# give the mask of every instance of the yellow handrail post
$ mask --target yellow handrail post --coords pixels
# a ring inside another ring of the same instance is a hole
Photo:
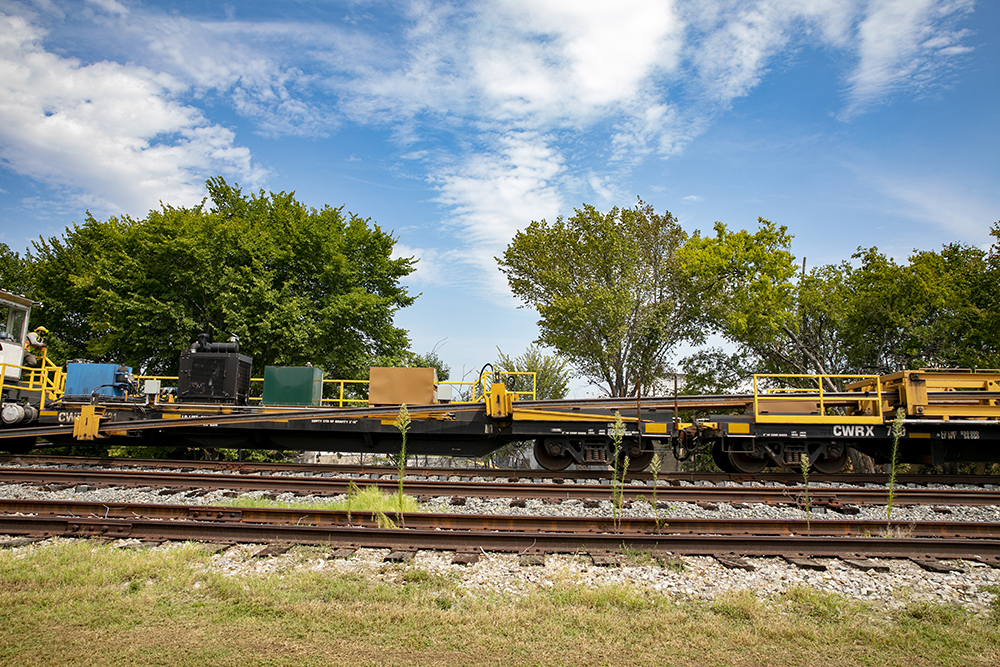
[[[824,404],[823,383],[823,379],[821,375],[816,377],[818,385],[819,405],[819,415],[825,415],[826,413]]]
[[[758,379],[757,374],[753,374],[753,391],[754,413],[755,417],[759,416],[758,395],[758,385],[757,381]]]
[[[882,406],[882,398],[881,377],[877,377],[876,380],[877,397],[878,415],[879,419],[883,417]]]

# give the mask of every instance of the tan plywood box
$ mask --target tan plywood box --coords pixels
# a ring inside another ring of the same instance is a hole
[[[760,397],[758,400],[758,409],[760,414],[781,415],[814,415],[818,414],[819,404],[817,401],[786,399],[766,397]]]
[[[437,402],[437,387],[436,368],[405,368],[371,367],[369,378],[369,405],[374,406],[407,404],[411,405],[432,404]]]

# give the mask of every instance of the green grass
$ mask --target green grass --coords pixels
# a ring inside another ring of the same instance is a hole
[[[285,502],[262,498],[243,497],[223,500],[214,504],[235,507],[266,508],[320,510],[335,510],[357,512],[370,512],[395,513],[400,506],[399,499],[396,493],[386,494],[376,486],[356,488],[345,499],[334,501]],[[420,506],[416,498],[404,494],[402,498],[402,512],[416,512],[420,510]]]
[[[295,547],[292,561],[274,560],[268,574],[227,575],[198,544],[154,550],[122,550],[80,539],[0,552],[0,664],[21,667],[60,665],[469,665],[826,665],[1000,665],[1000,626],[990,614],[976,615],[951,606],[914,602],[892,612],[800,586],[768,599],[747,590],[728,593],[709,603],[625,586],[584,587],[559,584],[524,595],[472,594],[462,587],[458,570],[434,571],[418,564],[383,564],[372,576],[306,567],[324,557],[320,547]]]

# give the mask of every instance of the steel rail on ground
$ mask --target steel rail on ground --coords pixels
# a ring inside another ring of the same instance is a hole
[[[11,464],[24,465],[95,466],[109,468],[169,468],[187,471],[235,471],[245,475],[278,472],[298,473],[302,475],[352,475],[375,478],[399,473],[397,466],[320,463],[295,463],[187,460],[128,458],[96,456],[13,455],[0,455],[0,465]],[[504,468],[406,466],[406,476],[425,477],[496,478],[511,482],[532,479],[546,479],[576,481],[583,479],[610,480],[613,473],[610,469],[572,469],[560,471]],[[802,485],[802,474],[785,472],[739,473],[678,471],[661,471],[655,477],[661,484],[745,482],[774,482],[791,485]],[[896,485],[948,485],[963,484],[973,486],[992,484],[1000,487],[1000,475],[981,475],[896,474]],[[889,474],[838,473],[834,474],[812,473],[808,476],[812,483],[869,484],[887,485]],[[630,472],[627,477],[634,481],[652,482],[654,475],[650,472]]]
[[[612,517],[418,513],[403,513],[402,522],[406,528],[433,530],[650,534],[751,535],[877,536],[897,534],[918,538],[957,538],[1000,539],[1000,523],[959,521],[888,523],[883,520],[802,519],[710,518],[644,518],[622,517],[617,523]],[[0,499],[0,514],[52,516],[80,519],[142,519],[326,526],[378,527],[384,520],[377,512],[283,508],[261,508],[230,506],[92,502],[87,501]]]
[[[47,538],[55,536],[118,539],[189,541],[225,543],[266,543],[401,549],[450,550],[468,549],[498,552],[577,553],[620,552],[624,549],[682,555],[797,556],[841,558],[847,556],[899,558],[979,559],[995,564],[1000,560],[1000,540],[939,538],[786,535],[711,535],[612,533],[575,533],[373,528],[369,526],[319,526],[149,519],[140,518],[122,519],[91,517],[18,516],[0,515],[0,534]]]
[[[238,491],[273,491],[306,494],[335,495],[349,492],[351,486],[375,486],[394,493],[398,488],[398,481],[391,479],[368,480],[337,478],[170,472],[31,469],[0,467],[0,483],[56,484],[148,487],[187,489],[224,489]],[[405,492],[411,495],[436,497],[451,496],[495,498],[545,498],[566,500],[611,499],[610,484],[570,484],[459,482],[422,480],[404,480]],[[789,504],[802,504],[803,489],[782,487],[702,486],[656,486],[657,500],[680,502],[723,502]],[[937,505],[982,506],[1000,504],[1000,490],[895,488],[894,505]],[[849,487],[823,487],[808,490],[812,506],[866,505],[886,503],[887,489]],[[625,499],[651,498],[653,487],[642,483],[622,486]]]

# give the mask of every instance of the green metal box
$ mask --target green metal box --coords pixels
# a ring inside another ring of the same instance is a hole
[[[285,367],[265,366],[262,403],[266,405],[285,405],[318,406],[322,404],[323,384],[323,372],[320,368],[308,367]]]

